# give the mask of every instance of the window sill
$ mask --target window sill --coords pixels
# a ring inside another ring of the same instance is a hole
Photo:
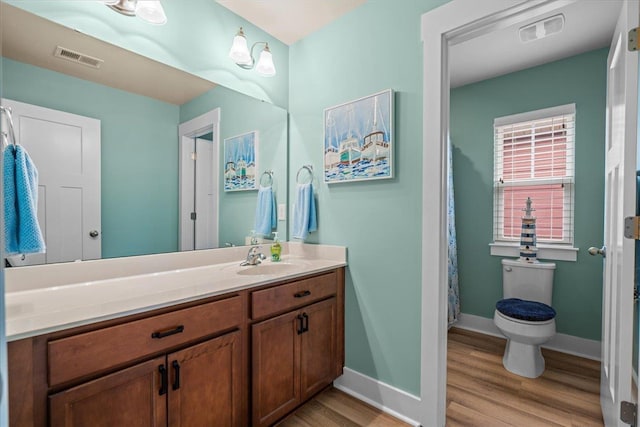
[[[569,246],[538,244],[537,258],[547,260],[570,261],[577,261],[577,254],[580,249]],[[497,243],[490,243],[490,254],[494,256],[509,257],[519,257],[519,251],[520,245],[516,243],[506,243],[501,242]]]

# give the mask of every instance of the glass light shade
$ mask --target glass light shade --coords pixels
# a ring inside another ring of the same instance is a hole
[[[232,46],[229,52],[229,56],[236,64],[251,65],[253,61],[249,52],[246,39],[243,35],[238,34],[234,37]]]
[[[109,5],[113,5],[118,3],[120,1],[118,0],[102,0],[102,3]]]
[[[261,53],[258,61],[256,67],[256,71],[260,74],[267,77],[274,76],[276,73],[275,64],[274,66],[272,55],[267,46]]]
[[[137,16],[146,21],[150,23],[158,25],[162,25],[167,22],[167,18],[162,5],[159,0],[138,0],[136,6],[135,11]]]

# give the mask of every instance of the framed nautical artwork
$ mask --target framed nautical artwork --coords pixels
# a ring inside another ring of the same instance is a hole
[[[394,143],[393,130],[393,90],[389,89],[362,98],[344,103],[324,110],[324,181],[330,184],[392,178],[394,173],[393,166]]]
[[[258,169],[257,163],[258,143],[258,131],[252,131],[240,135],[224,139],[224,191],[236,191],[257,190],[256,173]]]

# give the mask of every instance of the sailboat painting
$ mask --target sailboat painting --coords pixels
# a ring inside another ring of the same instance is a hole
[[[393,178],[393,93],[392,88],[384,91],[336,106],[325,109],[324,114],[324,182],[329,183],[338,183]]]
[[[257,164],[258,140],[258,131],[253,131],[244,134],[224,139],[224,191],[234,191],[257,190],[256,178]]]

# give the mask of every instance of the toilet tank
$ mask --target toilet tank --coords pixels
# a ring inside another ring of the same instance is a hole
[[[553,282],[554,271],[556,266],[555,263],[528,263],[517,260],[509,259],[502,259],[503,279],[503,298],[518,298],[526,300],[536,301],[551,305],[552,300]]]

